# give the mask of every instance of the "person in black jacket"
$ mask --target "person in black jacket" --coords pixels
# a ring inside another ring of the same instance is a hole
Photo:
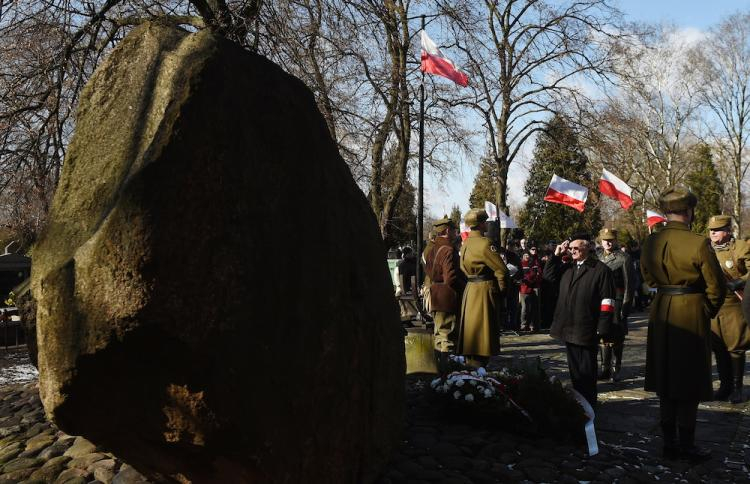
[[[590,246],[589,237],[584,234],[577,234],[556,247],[554,254],[546,263],[543,276],[545,280],[559,285],[559,295],[550,332],[550,336],[565,342],[569,369],[573,387],[595,408],[597,398],[597,352],[599,339],[609,333],[614,311],[615,288],[611,273],[607,266],[595,258],[589,258]],[[569,249],[572,260],[563,263],[561,257]]]

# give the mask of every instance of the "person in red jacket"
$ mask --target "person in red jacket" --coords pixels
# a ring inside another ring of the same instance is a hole
[[[523,254],[521,263],[523,274],[521,281],[519,292],[519,297],[521,308],[521,331],[536,331],[538,320],[538,312],[537,291],[540,286],[542,279],[542,270],[536,258],[531,258],[530,254],[527,252]]]

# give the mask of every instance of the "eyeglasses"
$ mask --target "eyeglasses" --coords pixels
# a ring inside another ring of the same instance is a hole
[[[568,248],[572,251],[579,251],[583,250],[583,247],[575,246],[571,246]]]

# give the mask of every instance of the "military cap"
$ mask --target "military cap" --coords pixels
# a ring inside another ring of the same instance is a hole
[[[479,208],[471,209],[464,215],[464,220],[467,226],[471,228],[476,227],[487,220],[488,216],[487,212],[483,209]]]
[[[617,238],[617,231],[614,229],[608,228],[604,228],[600,230],[599,235],[599,239],[602,240],[616,240]]]
[[[697,202],[696,196],[686,188],[678,186],[672,186],[662,192],[659,199],[659,204],[661,209],[666,212],[680,212],[696,206]]]
[[[715,215],[709,218],[708,225],[708,230],[715,230],[720,229],[731,226],[732,217],[729,215]]]
[[[436,229],[446,225],[453,227],[455,227],[455,225],[452,219],[451,219],[446,215],[444,215],[444,217],[435,221],[432,226],[436,228]]]

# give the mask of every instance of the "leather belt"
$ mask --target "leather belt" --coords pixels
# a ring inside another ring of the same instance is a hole
[[[705,289],[697,287],[687,286],[657,286],[657,294],[669,295],[672,296],[694,294],[703,294],[705,291]]]
[[[492,281],[495,280],[495,277],[490,275],[468,275],[467,278],[469,283],[476,282]]]

